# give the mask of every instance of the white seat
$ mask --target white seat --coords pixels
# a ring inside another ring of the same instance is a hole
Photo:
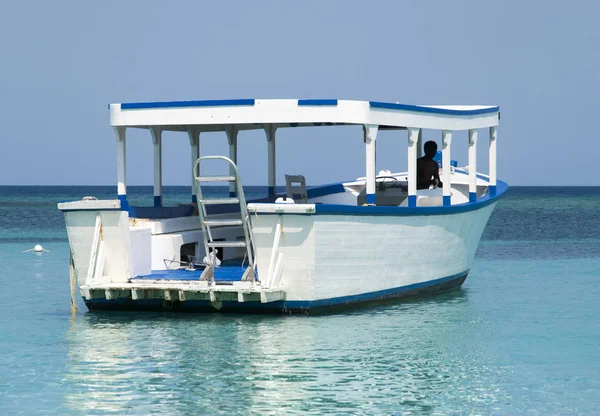
[[[299,203],[306,203],[308,198],[307,198],[305,178],[303,175],[289,175],[285,174],[286,184],[286,193],[288,198],[292,198]]]

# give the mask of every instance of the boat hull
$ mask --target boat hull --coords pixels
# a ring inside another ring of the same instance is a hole
[[[328,306],[337,303],[331,299],[368,299],[376,296],[371,294],[392,294],[409,290],[401,289],[427,287],[466,274],[470,270],[481,235],[496,204],[491,204],[471,211],[439,215],[352,215],[328,212],[322,215],[273,215],[265,214],[252,217],[257,256],[258,274],[261,281],[285,287],[287,301],[310,302],[314,305]],[[277,267],[272,266],[273,262],[280,254],[282,259],[281,273],[276,273]],[[275,236],[279,232],[278,245]]]
[[[146,276],[132,259],[140,260],[134,249],[145,246],[137,242],[132,233],[142,231],[126,226],[128,213],[117,211],[67,212],[67,225],[73,253],[74,275],[79,281],[84,302],[90,310],[139,310],[200,312],[316,313],[367,303],[451,290],[462,285],[469,272],[482,234],[497,201],[491,201],[469,210],[455,210],[447,213],[422,210],[401,215],[402,209],[359,209],[330,206],[302,214],[303,205],[296,205],[293,212],[260,212],[261,206],[256,206],[251,218],[256,251],[258,283],[231,280],[210,282],[199,279],[200,272],[174,271],[154,272]],[[99,247],[97,258],[103,258],[104,271],[96,275],[91,274],[98,266],[82,268],[77,265],[93,264],[94,257],[85,257],[85,251],[95,254],[94,247]],[[96,236],[102,236],[102,244],[95,240],[90,242],[91,227],[83,226],[96,220]],[[120,246],[129,246],[130,250],[114,251]],[[122,263],[129,267],[122,272],[117,267]],[[124,256],[123,261],[117,262],[116,254]],[[151,243],[157,236],[147,236]],[[103,247],[106,254],[101,256]]]

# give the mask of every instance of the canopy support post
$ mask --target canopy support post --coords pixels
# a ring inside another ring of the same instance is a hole
[[[442,155],[443,177],[443,206],[451,206],[451,148],[452,132],[447,130],[442,130]]]
[[[188,137],[190,142],[191,150],[191,161],[192,177],[191,179],[192,203],[197,204],[195,173],[193,172],[193,168],[196,161],[199,157],[200,133],[199,129],[195,126],[188,126],[187,129]]]
[[[238,129],[234,126],[227,126],[225,130],[227,137],[229,148],[229,157],[234,163],[237,167],[237,143]],[[234,182],[229,183],[229,197],[236,197],[236,186]],[[235,168],[231,165],[229,165],[229,172],[230,176],[236,176]]]
[[[276,185],[276,145],[275,140],[276,128],[273,124],[264,125],[265,133],[266,131],[268,150],[268,197],[275,197]]]
[[[477,143],[478,133],[477,129],[470,129],[469,132],[469,151],[468,155],[469,177],[469,202],[476,202],[477,198]]]
[[[422,141],[423,129],[419,129],[417,145],[417,153],[416,157],[420,159],[423,155],[423,145]]]
[[[497,150],[496,146],[497,138],[497,127],[494,126],[489,129],[490,138],[489,147],[489,174],[490,196],[496,196],[497,178],[497,163]]]
[[[126,192],[126,127],[118,126],[114,128],[117,140],[117,162],[118,196],[121,206],[121,210],[128,211],[129,209]]]
[[[417,189],[417,164],[418,148],[420,147],[421,129],[408,127],[408,207],[416,207],[417,198],[416,193]]]
[[[366,147],[366,205],[376,205],[376,139],[378,131],[378,125],[365,124],[364,127],[364,139]]]
[[[162,207],[162,128],[155,126],[151,126],[150,129],[152,137],[154,152],[154,207]]]

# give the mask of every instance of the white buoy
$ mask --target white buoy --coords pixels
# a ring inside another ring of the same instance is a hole
[[[28,252],[32,251],[36,253],[49,252],[51,251],[46,249],[42,246],[43,245],[37,244],[31,249],[25,250],[22,252]]]

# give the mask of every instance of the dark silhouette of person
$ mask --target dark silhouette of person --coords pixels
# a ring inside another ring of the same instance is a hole
[[[425,155],[418,159],[417,160],[417,190],[424,189],[429,189],[432,184],[434,187],[442,187],[443,185],[439,176],[439,167],[437,162],[433,160],[437,151],[437,144],[433,141],[427,141],[424,145],[424,149]]]

